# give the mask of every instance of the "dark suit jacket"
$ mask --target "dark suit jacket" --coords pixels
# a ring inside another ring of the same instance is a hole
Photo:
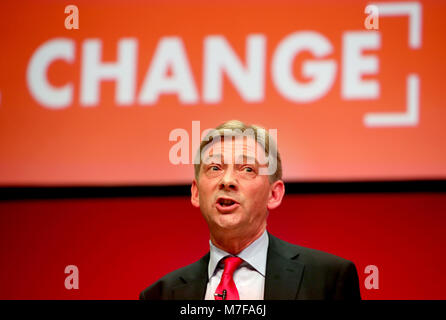
[[[359,282],[355,265],[351,262],[342,258],[320,251],[291,244],[277,238],[269,234],[264,295],[264,300],[325,299],[361,299],[360,295]],[[208,281],[208,265],[210,254],[209,252],[195,263],[171,272],[140,293],[140,299],[145,300],[161,299],[166,300],[204,300]]]

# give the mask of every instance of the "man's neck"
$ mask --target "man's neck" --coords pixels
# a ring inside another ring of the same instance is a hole
[[[226,234],[222,237],[216,236],[212,234],[210,236],[212,242],[216,247],[229,253],[233,255],[237,255],[259,238],[263,234],[267,227],[260,229],[256,234],[249,236],[235,236],[231,237]]]

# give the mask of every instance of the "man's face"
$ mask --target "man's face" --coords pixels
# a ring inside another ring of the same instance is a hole
[[[266,156],[262,146],[255,141],[253,137],[245,137],[245,139],[232,139],[226,136],[225,140],[217,141],[211,144],[203,156],[198,182],[194,180],[192,187],[192,204],[200,209],[209,226],[211,233],[218,232],[232,232],[227,236],[242,235],[254,235],[264,230],[269,209],[273,209],[280,204],[283,194],[283,182],[279,180],[271,184],[267,175],[259,175],[260,166],[267,166],[264,161]]]

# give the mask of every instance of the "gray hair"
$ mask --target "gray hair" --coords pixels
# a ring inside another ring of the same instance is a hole
[[[216,128],[210,131],[202,141],[196,155],[196,160],[194,163],[195,178],[198,182],[198,179],[201,167],[201,155],[206,146],[210,145],[216,137],[234,136],[234,132],[242,135],[246,132],[252,132],[256,142],[260,144],[263,148],[267,157],[271,154],[277,156],[272,158],[274,162],[276,159],[276,169],[273,174],[269,175],[270,184],[276,181],[282,179],[282,167],[280,154],[279,154],[276,143],[265,128],[257,125],[248,125],[238,120],[231,120],[221,124]]]

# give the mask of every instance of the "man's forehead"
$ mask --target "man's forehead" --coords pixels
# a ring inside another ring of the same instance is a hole
[[[263,163],[265,156],[264,148],[253,138],[248,136],[241,136],[231,137],[225,136],[215,140],[209,144],[203,155],[203,159],[211,159],[215,161],[219,159],[223,162],[228,162],[228,160],[235,159],[244,162],[254,163],[256,160]]]

